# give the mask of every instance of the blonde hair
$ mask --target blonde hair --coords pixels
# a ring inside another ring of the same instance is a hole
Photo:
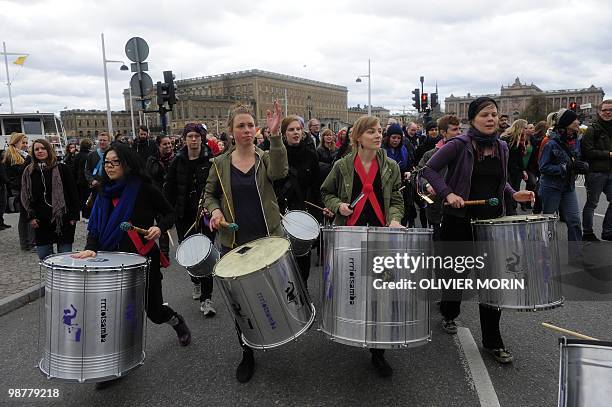
[[[236,104],[230,108],[228,113],[227,126],[231,134],[233,128],[234,120],[237,115],[242,114],[247,114],[251,116],[255,120],[253,113],[250,107],[246,105],[240,104]]]
[[[376,127],[380,126],[380,121],[377,117],[371,116],[362,116],[357,119],[351,129],[350,136],[351,141],[355,146],[359,146],[359,139],[367,130],[376,128]]]
[[[320,135],[319,145],[318,148],[326,147],[327,148],[325,145],[325,136],[330,134],[336,138],[336,136],[332,130],[328,128],[326,128]],[[337,149],[335,140],[332,140],[331,147],[328,149],[333,152]]]
[[[23,133],[19,133],[13,132],[11,135],[8,145],[8,147],[4,155],[3,162],[4,164],[13,165],[19,165],[23,164],[25,160],[19,152],[20,148],[17,148],[16,145],[22,142],[23,139],[28,137]]]
[[[512,124],[505,132],[504,134],[508,141],[509,147],[514,147],[518,146],[521,140],[521,136],[523,132],[526,128],[528,124],[527,120],[521,119],[516,119]]]

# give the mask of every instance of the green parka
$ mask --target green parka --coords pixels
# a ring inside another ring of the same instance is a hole
[[[336,214],[334,224],[341,226],[346,224],[347,217],[340,215],[339,210],[340,203],[350,203],[352,194],[354,175],[354,163],[356,152],[354,152],[335,162],[331,171],[321,186],[321,193],[323,202],[332,212]],[[383,193],[383,209],[386,217],[387,225],[393,220],[401,222],[404,212],[404,204],[401,192],[399,190],[401,186],[401,174],[398,164],[393,160],[387,157],[384,149],[379,149],[376,154],[376,159],[378,163],[382,183]]]
[[[280,213],[272,182],[286,177],[288,172],[288,165],[287,152],[280,136],[270,136],[270,151],[264,151],[255,146],[256,162],[256,181],[268,234],[276,236],[284,236],[284,231],[281,225]],[[214,158],[204,191],[204,205],[210,214],[216,209],[220,209],[228,222],[238,222],[233,218],[234,210],[231,183],[231,155],[232,150]],[[235,232],[227,228],[219,228],[219,235],[221,244],[232,249],[235,244]],[[219,179],[223,185],[222,189]]]

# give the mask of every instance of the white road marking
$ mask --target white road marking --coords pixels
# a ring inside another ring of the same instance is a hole
[[[460,347],[468,363],[470,372],[481,406],[490,407],[499,407],[500,405],[497,395],[479,350],[469,329],[464,327],[457,327],[457,336]]]

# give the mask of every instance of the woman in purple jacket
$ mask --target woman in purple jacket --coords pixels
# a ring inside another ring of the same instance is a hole
[[[440,198],[446,202],[441,227],[441,240],[452,242],[451,248],[453,256],[466,256],[466,251],[471,250],[473,238],[471,224],[471,219],[490,219],[503,216],[505,212],[504,196],[509,196],[517,202],[530,202],[535,199],[533,191],[516,191],[507,183],[508,145],[497,137],[498,114],[496,101],[487,97],[481,97],[470,103],[468,111],[470,126],[466,133],[449,140],[427,163],[423,175],[427,180]],[[483,346],[499,363],[509,363],[513,359],[511,353],[504,347],[499,328],[501,311],[480,305],[480,317]],[[458,331],[454,320],[460,314],[461,291],[455,290],[444,291],[440,306],[443,317],[442,326],[447,333],[453,334]],[[464,201],[485,199],[498,198],[499,206],[475,206],[465,207]],[[443,275],[448,278],[458,278],[455,270],[443,270]],[[438,172],[445,167],[449,167],[446,178],[442,178]],[[466,245],[458,244],[465,241]]]

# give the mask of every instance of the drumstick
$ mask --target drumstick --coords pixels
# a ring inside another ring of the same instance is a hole
[[[169,230],[168,229],[167,234],[169,238],[169,240],[172,246],[174,247],[175,245],[172,238]]]
[[[464,206],[474,206],[483,205],[496,206],[499,204],[499,200],[496,198],[489,198],[491,199],[475,200],[468,200],[464,201]],[[444,205],[449,205],[448,202],[444,202]]]
[[[326,208],[323,208],[315,204],[308,201],[304,201],[304,203],[313,207],[322,211],[326,210],[324,209]]]
[[[598,339],[581,334],[580,333],[565,329],[551,324],[545,323],[543,321],[542,326],[543,326],[552,330],[554,330],[565,334],[574,336],[581,339],[598,341],[600,339]]]
[[[350,209],[353,210],[359,201],[365,196],[363,192],[361,192],[356,198],[349,206]]]
[[[143,229],[135,226],[133,225],[129,222],[123,222],[120,224],[120,228],[122,231],[126,231],[133,230],[140,234],[144,235],[148,235],[148,230]]]
[[[235,223],[228,223],[227,221],[223,220],[219,222],[219,225],[222,227],[227,228],[233,231],[237,231],[239,228],[239,226]]]

